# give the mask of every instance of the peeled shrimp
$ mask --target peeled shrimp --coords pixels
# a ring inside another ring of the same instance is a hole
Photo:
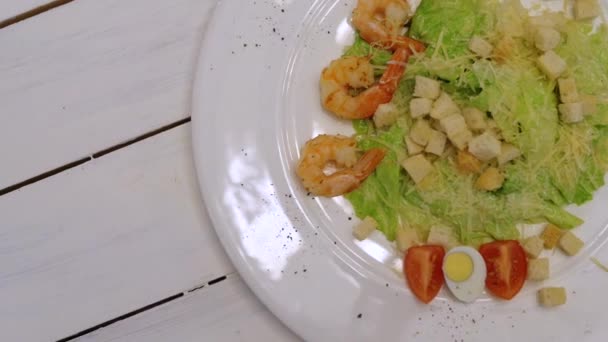
[[[332,61],[328,67],[323,70],[320,82],[322,104],[324,108],[341,118],[350,119],[362,119],[372,117],[379,105],[390,102],[397,87],[399,81],[405,70],[406,64],[411,54],[410,49],[400,48],[394,54],[379,82],[374,84],[373,68],[369,57],[345,57]],[[366,89],[356,95],[352,95],[352,90]]]
[[[384,157],[385,153],[382,149],[376,148],[368,151],[358,160],[355,153],[356,139],[344,136],[320,135],[305,144],[296,172],[307,190],[316,195],[330,197],[342,195],[356,189],[375,169]],[[332,162],[343,169],[328,175],[323,171],[327,165]]]
[[[363,39],[370,43],[392,50],[402,47],[406,47],[418,52],[424,51],[425,47],[423,43],[402,35],[401,32],[404,26],[410,18],[412,13],[408,3],[404,0],[359,0],[356,8],[353,13],[352,22],[355,27]]]

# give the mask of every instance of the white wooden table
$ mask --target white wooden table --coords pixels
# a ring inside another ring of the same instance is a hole
[[[292,341],[298,339],[261,304],[241,280],[219,244],[200,197],[191,155],[190,118],[191,86],[200,43],[216,0],[0,0],[0,154],[2,158],[0,176],[0,341]]]

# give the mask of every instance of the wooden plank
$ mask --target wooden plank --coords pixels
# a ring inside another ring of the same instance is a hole
[[[3,48],[0,60],[0,101],[3,109],[0,113],[0,153],[3,157],[3,169],[0,175],[0,189],[14,184],[154,129],[188,116],[193,72],[204,27],[216,0],[100,0],[96,1],[77,1],[0,30],[0,44]]]
[[[76,340],[81,342],[88,341],[100,342],[105,341],[153,342],[178,341],[182,342],[217,341],[278,341],[287,342],[300,340],[273,315],[263,305],[246,286],[238,275],[234,274],[217,284],[192,292],[184,297],[153,309],[95,332]]]
[[[0,304],[0,341],[44,341],[62,338],[173,295],[234,271],[213,231],[200,197],[191,155],[190,126],[186,124],[125,148],[9,194],[0,197]]]

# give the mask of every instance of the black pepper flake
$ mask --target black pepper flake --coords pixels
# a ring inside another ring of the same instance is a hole
[[[245,47],[247,47],[247,44],[245,43],[242,45]]]
[[[337,241],[334,241],[334,245],[337,245]]]
[[[387,287],[389,287],[389,284],[387,283],[384,285]]]
[[[307,271],[307,269],[303,269],[303,272],[306,273]]]
[[[281,40],[284,41],[286,39],[283,37],[281,37]]]
[[[352,221],[352,217],[348,217],[349,222],[351,219]]]
[[[281,12],[284,13],[286,11],[283,9],[281,9]]]
[[[358,319],[361,319],[362,318],[362,314],[360,312],[357,316]]]

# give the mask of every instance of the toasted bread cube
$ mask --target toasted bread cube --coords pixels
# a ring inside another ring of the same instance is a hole
[[[552,224],[548,224],[543,231],[540,236],[544,243],[544,249],[553,249],[558,243],[563,233],[561,229],[556,226]]]
[[[388,103],[379,105],[373,117],[374,125],[379,128],[389,126],[393,124],[397,120],[398,114],[397,108],[393,103]]]
[[[538,259],[532,259],[528,260],[528,266],[527,279],[535,281],[540,281],[548,279],[550,275],[550,266],[548,258],[540,258]]]
[[[472,107],[468,107],[463,110],[463,116],[466,123],[470,130],[475,131],[482,131],[487,128],[486,117],[485,113],[478,109]]]
[[[575,0],[573,9],[574,17],[578,20],[590,19],[596,17],[601,14],[601,9],[599,4],[597,0]]]
[[[356,239],[360,241],[364,240],[370,236],[377,228],[378,224],[373,218],[368,216],[354,228],[353,233]]]
[[[538,65],[541,70],[548,78],[552,80],[556,79],[564,73],[567,69],[567,65],[565,61],[558,55],[552,51],[546,51],[543,55],[539,57],[537,61]]]
[[[428,143],[425,150],[426,152],[434,154],[438,156],[442,155],[445,149],[447,138],[445,134],[436,130],[432,130]]]
[[[595,114],[597,111],[597,103],[598,101],[596,96],[589,95],[585,94],[581,94],[583,95],[580,95],[581,101],[583,105],[583,114],[586,116]]]
[[[431,119],[431,127],[436,130],[441,132],[445,133],[445,132],[441,126],[440,122],[439,120]]]
[[[544,241],[538,236],[532,236],[522,241],[522,246],[529,258],[537,258],[542,253]]]
[[[559,246],[567,255],[572,256],[576,254],[581,250],[584,245],[584,242],[571,232],[569,231],[564,233],[559,240]]]
[[[464,150],[473,137],[473,135],[471,131],[467,129],[466,129],[459,132],[455,133],[448,137],[452,144],[460,150]]]
[[[541,27],[536,30],[534,37],[535,44],[536,48],[544,52],[554,49],[559,43],[561,39],[560,33],[556,30],[552,28],[545,27]]]
[[[421,76],[415,76],[415,87],[413,95],[417,97],[425,98],[433,100],[437,99],[439,96],[441,91],[440,82],[436,80]]]
[[[469,42],[468,46],[470,50],[479,56],[485,58],[487,58],[491,56],[493,50],[493,46],[488,42],[482,38],[477,36],[473,36]]]
[[[426,244],[431,245],[439,245],[445,247],[446,251],[460,244],[458,240],[449,227],[439,226],[432,226],[429,232]]]
[[[407,159],[402,162],[402,165],[416,184],[420,183],[427,175],[431,173],[434,169],[433,165],[422,155],[418,154]]]
[[[510,144],[506,143],[502,143],[501,148],[501,152],[500,154],[497,158],[497,160],[500,166],[501,166],[521,156],[521,151],[516,147]]]
[[[398,228],[396,235],[396,244],[399,251],[403,253],[409,249],[410,247],[419,245],[420,241],[417,233],[415,229],[409,228]]]
[[[408,153],[411,156],[418,154],[424,151],[424,146],[419,145],[412,140],[409,136],[405,136],[405,141]]]
[[[476,173],[480,173],[482,169],[482,165],[480,161],[475,157],[468,152],[467,151],[459,150],[457,154],[456,163],[458,170],[465,174]]]
[[[430,113],[432,107],[433,101],[429,99],[423,98],[415,98],[410,101],[410,114],[412,118],[417,118],[422,117]]]
[[[437,99],[433,104],[430,113],[431,117],[435,119],[441,119],[454,114],[460,114],[460,109],[456,103],[453,100],[450,95],[442,91]]]
[[[568,123],[575,123],[580,122],[584,120],[584,108],[582,102],[576,102],[574,103],[565,103],[558,105],[558,109],[560,114],[560,118],[563,122]]]
[[[540,304],[545,307],[553,307],[565,304],[566,302],[566,292],[565,288],[561,287],[547,287],[539,290],[538,293],[538,299]]]
[[[497,138],[488,132],[484,132],[484,133],[472,139],[469,143],[469,152],[476,157],[482,161],[488,161],[499,156],[501,153],[502,144]]]
[[[480,190],[489,191],[493,191],[499,189],[503,184],[506,178],[502,174],[498,169],[494,167],[490,167],[483,172],[478,178],[475,184],[475,187]]]
[[[558,84],[560,96],[561,103],[571,103],[579,101],[579,96],[575,80],[572,78],[558,78]]]
[[[428,121],[424,120],[417,120],[414,124],[410,132],[409,137],[417,144],[422,146],[426,146],[430,137],[432,129]]]
[[[453,114],[443,118],[439,121],[442,128],[445,133],[449,136],[451,136],[457,133],[468,129],[466,122],[463,116],[459,114]]]

